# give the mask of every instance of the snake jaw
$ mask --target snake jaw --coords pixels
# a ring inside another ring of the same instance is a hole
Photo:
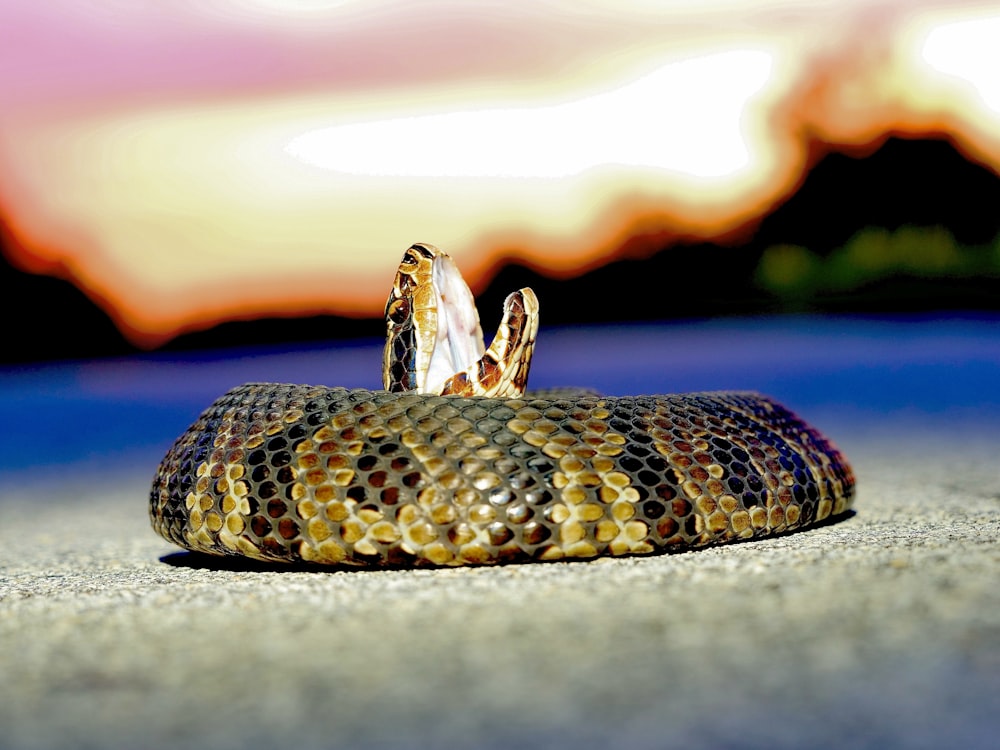
[[[473,367],[452,376],[438,392],[443,395],[510,397],[520,396],[526,388],[538,325],[538,301],[533,291],[528,287],[509,294],[505,301],[503,318],[491,345]]]
[[[386,305],[387,338],[383,360],[383,385],[388,392],[413,391],[424,394],[506,397],[520,396],[525,389],[538,323],[538,302],[533,292],[526,288],[510,294],[505,301],[503,318],[493,341],[485,353],[482,331],[473,296],[452,259],[432,245],[414,244],[404,255]]]
[[[435,340],[423,382],[418,384],[417,392],[440,394],[446,382],[457,373],[471,369],[483,355],[485,350],[480,322],[473,295],[450,257],[442,253],[436,257],[432,270],[432,286],[436,303]]]

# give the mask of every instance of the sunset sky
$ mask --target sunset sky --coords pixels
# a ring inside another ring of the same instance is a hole
[[[104,309],[133,343],[147,347],[224,320],[291,314],[380,315],[401,252],[414,241],[435,243],[453,255],[475,290],[505,261],[518,260],[553,275],[575,274],[610,259],[635,233],[717,238],[763,215],[794,191],[808,165],[810,138],[845,147],[876,143],[888,134],[947,135],[970,158],[1000,170],[1000,4],[920,0],[754,1],[405,2],[294,0],[229,0],[128,3],[115,0],[10,0],[0,10],[0,215],[13,265],[70,279]]]

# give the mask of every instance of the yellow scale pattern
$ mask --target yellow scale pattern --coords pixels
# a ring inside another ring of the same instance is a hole
[[[854,477],[845,459],[827,439],[775,402],[753,393],[721,393],[629,398],[572,397],[472,398],[273,384],[250,384],[226,393],[175,443],[159,467],[150,494],[152,526],[167,539],[191,551],[275,561],[369,566],[466,565],[655,553],[780,533],[845,513],[854,498]]]

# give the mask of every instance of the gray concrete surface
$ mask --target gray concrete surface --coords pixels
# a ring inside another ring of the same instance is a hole
[[[772,540],[667,556],[597,562],[454,570],[325,573],[195,568],[150,531],[144,512],[150,465],[66,477],[56,467],[3,481],[0,499],[0,748],[249,747],[312,748],[712,748],[993,748],[1000,732],[1000,441],[990,428],[944,432],[920,419],[831,429],[855,465],[861,483],[856,515],[837,524]]]

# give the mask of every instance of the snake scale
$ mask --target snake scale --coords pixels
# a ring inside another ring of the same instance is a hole
[[[753,392],[722,392],[612,398],[569,390],[524,394],[537,325],[537,300],[528,288],[509,295],[498,335],[485,351],[472,297],[450,259],[431,245],[417,244],[406,251],[386,307],[387,334],[382,391],[268,383],[245,384],[223,395],[173,444],[158,468],[149,498],[152,527],[167,540],[192,551],[273,561],[359,566],[452,566],[649,554],[762,537],[801,528],[848,511],[854,496],[854,477],[848,462],[828,439],[777,402]]]

